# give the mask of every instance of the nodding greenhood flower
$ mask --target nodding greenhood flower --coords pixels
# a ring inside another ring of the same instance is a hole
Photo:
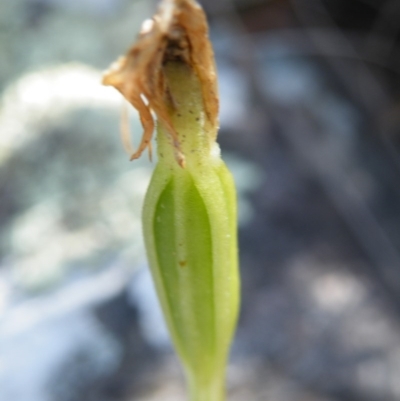
[[[215,65],[204,12],[194,0],[163,0],[155,17],[145,22],[138,40],[125,56],[119,59],[104,75],[103,84],[115,86],[138,111],[144,130],[139,148],[131,154],[131,160],[139,157],[146,148],[151,153],[151,139],[154,127],[153,111],[157,119],[157,143],[158,161],[145,198],[143,213],[143,231],[148,258],[159,299],[177,352],[183,364],[188,381],[192,401],[222,401],[225,396],[225,368],[237,319],[239,302],[239,284],[237,254],[237,220],[235,187],[230,173],[221,159],[216,139],[218,126],[218,101]],[[130,144],[125,140],[130,151]]]

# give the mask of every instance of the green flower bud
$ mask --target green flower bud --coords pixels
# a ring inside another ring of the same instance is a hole
[[[204,117],[198,80],[185,64],[171,63],[166,66],[168,83],[177,105],[170,116],[180,139],[182,152],[186,161],[186,167],[182,168],[176,163],[172,146],[163,126],[159,124],[157,137],[159,160],[144,202],[143,221],[144,236],[150,264],[157,289],[174,343],[185,367],[192,391],[192,400],[216,401],[223,399],[225,364],[237,317],[239,292],[237,263],[236,222],[236,196],[232,177],[220,157],[217,143],[209,143],[202,121]]]
[[[115,86],[139,110],[145,133],[140,147],[132,156],[136,159],[149,144],[149,131],[153,124],[150,109],[157,114],[157,145],[158,161],[145,198],[143,213],[143,229],[146,249],[155,286],[174,345],[183,365],[188,381],[192,401],[222,401],[225,396],[225,369],[230,346],[236,325],[239,303],[239,283],[237,253],[237,219],[235,187],[230,173],[220,157],[219,147],[216,142],[218,103],[214,62],[207,34],[207,25],[201,8],[193,0],[165,0],[151,26],[141,37],[125,58],[120,60],[105,77],[104,82]],[[142,94],[148,99],[148,105],[142,100]]]

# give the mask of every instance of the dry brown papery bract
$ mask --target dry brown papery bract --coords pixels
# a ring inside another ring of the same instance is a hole
[[[154,121],[150,110],[153,110],[171,136],[177,160],[180,165],[184,166],[184,157],[181,151],[177,133],[169,117],[168,106],[173,106],[173,100],[166,84],[163,67],[167,61],[178,60],[187,63],[197,75],[201,84],[204,107],[206,118],[206,128],[216,136],[216,129],[218,125],[218,113],[219,103],[217,91],[217,79],[213,51],[208,36],[208,27],[205,15],[201,7],[193,0],[162,0],[158,12],[152,19],[144,22],[138,40],[127,53],[113,64],[103,77],[103,84],[114,86],[138,110],[144,130],[141,142],[137,150],[131,156],[131,160],[138,158],[147,147],[151,152],[151,146],[150,142],[154,131]],[[147,99],[148,104],[144,103],[143,96]]]

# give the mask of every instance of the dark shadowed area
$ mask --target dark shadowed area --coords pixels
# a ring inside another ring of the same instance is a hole
[[[221,101],[221,127],[219,139],[225,160],[234,174],[238,186],[242,285],[242,310],[227,376],[229,401],[398,401],[400,395],[400,0],[202,0],[209,22],[218,65]],[[130,164],[119,139],[122,99],[114,89],[100,85],[102,71],[132,44],[143,20],[152,16],[157,2],[146,0],[13,0],[0,3],[0,401],[185,401],[184,379],[168,338],[147,269],[141,233],[140,215],[143,198],[154,165],[145,156]],[[131,129],[136,145],[142,132],[135,112],[131,110]]]

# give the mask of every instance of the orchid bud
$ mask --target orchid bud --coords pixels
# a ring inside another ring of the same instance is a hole
[[[130,155],[132,159],[139,157],[144,150],[149,148],[154,126],[153,111],[157,120],[157,147],[158,161],[145,198],[143,213],[143,231],[148,259],[156,289],[175,348],[182,362],[187,378],[191,401],[222,401],[225,397],[225,371],[230,346],[236,325],[239,303],[239,281],[237,255],[237,219],[235,186],[230,173],[222,160],[216,139],[218,126],[218,98],[215,65],[205,16],[199,5],[194,0],[164,0],[152,22],[147,21],[137,43],[104,76],[104,84],[115,86],[138,111],[144,128],[142,141],[137,150]]]

